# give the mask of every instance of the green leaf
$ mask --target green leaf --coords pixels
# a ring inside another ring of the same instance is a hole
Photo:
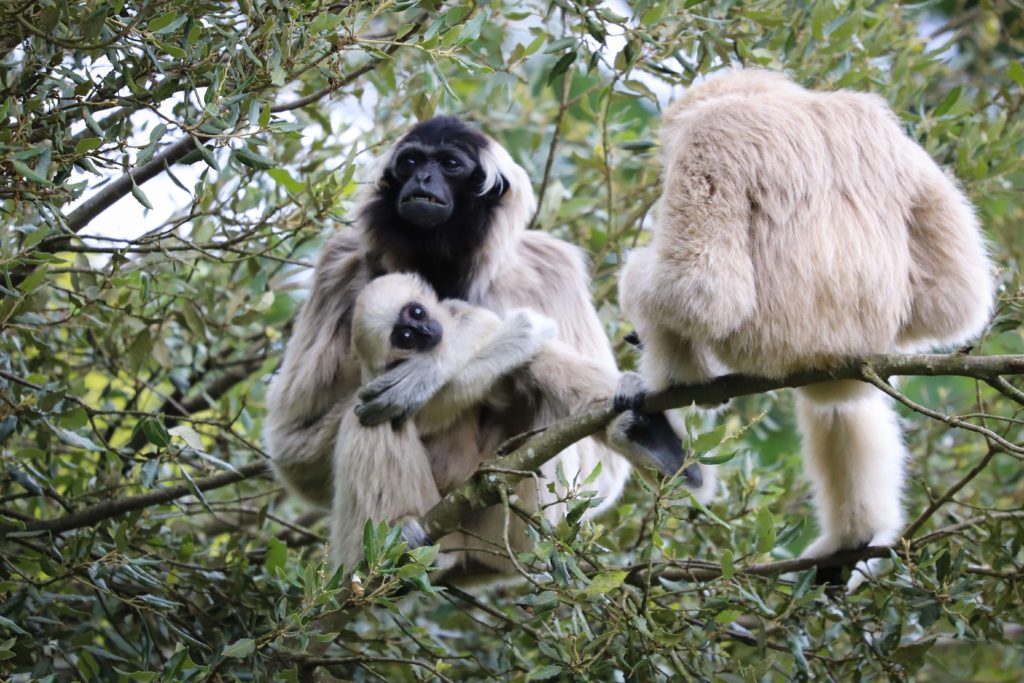
[[[548,76],[547,83],[549,84],[553,83],[556,78],[566,72],[575,61],[577,57],[577,53],[576,50],[572,50],[561,57],[552,68]]]
[[[4,616],[0,616],[0,628],[6,629],[21,635],[28,635],[28,633],[12,620]]]
[[[316,34],[324,32],[331,31],[339,25],[343,18],[341,15],[328,12],[317,16],[310,22],[309,27],[310,33]]]
[[[51,430],[60,441],[72,447],[95,452],[101,452],[105,450],[103,447],[98,445],[86,437],[66,429],[53,425],[48,425]]]
[[[250,638],[244,638],[236,641],[230,645],[225,647],[222,652],[222,656],[239,659],[243,659],[254,653],[255,649],[255,641]]]
[[[152,210],[153,208],[147,197],[139,187],[138,185],[132,184],[131,193],[135,199],[147,209]]]
[[[137,671],[131,672],[115,667],[114,670],[133,681],[139,683],[150,683],[153,681],[157,681],[160,677],[160,672]]]
[[[199,433],[195,431],[192,427],[185,425],[176,425],[165,432],[172,436],[176,436],[184,440],[189,447],[196,451],[204,451],[202,439]]]
[[[268,175],[284,187],[290,194],[297,194],[302,192],[304,185],[293,177],[288,170],[278,167],[268,170]]]
[[[741,450],[725,450],[715,455],[698,455],[697,459],[699,463],[710,465],[719,465],[731,461]]]
[[[715,615],[714,619],[715,623],[722,624],[729,624],[740,618],[743,614],[743,610],[731,609],[724,610]]]
[[[48,186],[52,184],[49,180],[38,173],[22,162],[16,159],[10,159],[8,160],[17,172],[29,180],[35,183]]]
[[[220,170],[212,151],[204,144],[197,139],[196,142],[196,150],[200,156],[209,167],[216,171]]]
[[[277,163],[272,159],[243,147],[233,150],[232,154],[239,162],[246,166],[259,170],[267,170],[277,167]]]
[[[657,147],[657,143],[649,140],[631,140],[623,142],[618,145],[620,148],[628,151],[641,152],[647,151]]]
[[[722,579],[729,580],[735,575],[734,556],[732,549],[727,549],[722,552],[721,557]]]
[[[101,138],[95,137],[89,137],[79,140],[75,147],[76,154],[85,154],[99,148],[103,142]]]
[[[776,538],[775,520],[771,512],[766,508],[762,508],[758,514],[756,522],[757,544],[757,551],[762,553],[768,552],[774,547]]]
[[[149,442],[159,448],[164,448],[170,445],[170,436],[164,425],[155,419],[146,417],[140,423],[141,430]]]
[[[713,430],[702,434],[692,441],[692,448],[697,451],[707,451],[719,445],[724,439],[727,434],[727,426],[723,424]]]
[[[715,522],[727,529],[731,528],[729,524],[710,511],[707,507],[691,495],[690,497],[690,501],[693,506],[706,515]]]
[[[591,597],[607,593],[621,586],[629,572],[625,571],[611,571],[609,572],[603,572],[593,577],[590,584],[582,592],[583,595]]]
[[[186,57],[186,51],[175,45],[162,41],[154,39],[154,43],[170,56],[177,59],[182,59]]]
[[[150,31],[157,32],[161,29],[171,24],[171,22],[178,16],[176,11],[169,11],[155,18],[149,22],[148,27]]]
[[[530,671],[527,676],[527,681],[533,681],[548,680],[562,673],[563,667],[552,664],[536,668]]]
[[[3,444],[11,434],[15,431],[18,421],[17,417],[14,415],[9,415],[0,421],[0,444]]]
[[[556,40],[549,44],[547,48],[544,50],[544,54],[550,54],[563,51],[567,48],[575,46],[577,42],[576,37],[566,37]]]
[[[939,117],[951,110],[958,101],[960,97],[962,90],[961,86],[956,86],[946,95],[933,112],[934,117]]]
[[[264,565],[268,573],[272,575],[276,575],[277,569],[282,571],[285,569],[288,553],[287,545],[282,541],[274,537],[270,537],[268,541],[267,553],[264,561]]]
[[[1007,69],[1007,75],[1020,86],[1024,86],[1024,65],[1019,61],[1011,61]]]

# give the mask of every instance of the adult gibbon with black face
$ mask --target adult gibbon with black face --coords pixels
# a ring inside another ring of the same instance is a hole
[[[981,333],[993,306],[994,280],[983,238],[968,199],[920,146],[904,133],[896,117],[881,97],[853,92],[809,92],[779,73],[739,69],[692,87],[664,115],[661,133],[665,173],[659,216],[650,244],[630,254],[620,279],[620,302],[643,342],[642,374],[651,387],[705,380],[729,370],[779,378],[800,368],[824,368],[851,357],[961,343]],[[882,392],[857,381],[836,381],[798,389],[798,408],[806,466],[814,485],[821,535],[804,553],[818,558],[839,550],[895,542],[904,521],[901,499],[907,455],[895,412]]]
[[[558,337],[567,350],[559,377],[571,377],[577,368],[600,367],[604,386],[578,397],[577,405],[609,398],[619,377],[610,346],[590,299],[589,284],[580,250],[544,233],[525,230],[536,203],[526,174],[499,144],[456,119],[441,117],[415,125],[383,160],[382,169],[360,205],[355,226],[333,235],[323,248],[310,294],[299,315],[281,369],[270,386],[264,436],[278,475],[292,490],[325,507],[331,506],[333,479],[352,475],[332,469],[334,445],[348,438],[342,423],[363,378],[351,345],[354,300],[372,278],[386,273],[413,272],[422,277],[442,298],[458,298],[501,315],[513,308],[528,308],[557,322]],[[566,403],[547,399],[552,386],[527,373],[515,385],[515,394],[503,410],[481,405],[461,417],[443,437],[426,444],[433,460],[476,458],[476,463],[505,439],[565,417]],[[360,420],[367,425],[415,414],[450,379],[436,372],[436,367],[412,358],[364,386]],[[603,435],[577,443],[541,468],[541,475],[554,482],[558,464],[570,479],[578,473],[585,477],[601,464],[594,486],[607,507],[618,497],[630,472],[629,464],[611,451]],[[613,444],[638,443],[636,430],[618,435]],[[675,438],[659,437],[658,450],[668,453]],[[710,477],[702,477],[701,496],[710,488]]]
[[[420,277],[410,274],[389,274],[371,281],[357,297],[352,322],[352,347],[362,369],[363,382],[368,382],[401,363],[414,361],[433,366],[437,375],[449,379],[412,417],[367,427],[358,423],[365,404],[344,415],[334,456],[334,471],[347,474],[335,478],[331,520],[331,562],[351,568],[362,555],[362,529],[367,520],[403,522],[403,536],[413,546],[428,542],[416,520],[438,502],[443,495],[470,476],[479,464],[479,454],[471,451],[432,457],[428,447],[442,439],[463,443],[476,440],[476,421],[459,419],[478,405],[497,411],[507,410],[517,381],[543,385],[540,400],[558,403],[557,410],[569,412],[583,407],[578,402],[610,388],[604,367],[576,358],[572,350],[555,339],[556,323],[527,309],[510,310],[502,320],[495,312],[456,300],[438,301],[433,291]],[[610,439],[629,432],[634,438],[624,444],[634,458],[652,468],[664,470],[677,466],[685,454],[663,416],[621,415],[608,428]],[[503,543],[504,516],[492,511],[475,516],[464,525],[475,533],[467,538],[455,533],[442,540],[447,549],[480,547],[477,538]],[[525,485],[519,490],[520,501],[529,506],[537,504],[533,486]],[[492,567],[497,564],[492,554],[470,552],[470,559]],[[693,464],[683,472],[690,482],[701,473]],[[453,553],[441,566],[454,566],[463,555]],[[573,368],[571,375],[565,371],[567,361]],[[506,376],[513,382],[500,386]]]

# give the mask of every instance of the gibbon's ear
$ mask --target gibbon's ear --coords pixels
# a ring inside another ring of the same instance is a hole
[[[488,199],[495,201],[501,199],[510,188],[510,184],[506,177],[503,174],[499,174],[493,186],[483,195]]]

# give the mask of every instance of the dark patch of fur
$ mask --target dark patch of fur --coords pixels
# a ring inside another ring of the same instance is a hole
[[[455,205],[451,218],[441,224],[428,229],[420,228],[406,222],[398,215],[397,202],[401,187],[387,169],[378,195],[366,204],[362,214],[373,250],[387,253],[401,270],[412,271],[425,278],[441,298],[465,298],[472,278],[472,269],[475,257],[485,242],[489,232],[494,211],[504,189],[504,182],[495,191],[480,196],[484,175],[479,166],[471,176],[451,188]],[[487,138],[455,117],[437,117],[414,126],[398,144],[414,141],[431,146],[452,145],[467,153],[478,165],[480,151],[490,144]]]

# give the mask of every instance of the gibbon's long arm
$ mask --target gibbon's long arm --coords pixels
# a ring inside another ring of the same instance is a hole
[[[503,321],[491,311],[452,300],[443,303],[451,314],[454,327],[446,334],[444,353],[415,355],[395,368],[366,383],[358,392],[358,398],[363,402],[355,408],[363,425],[372,425],[395,420],[401,421],[412,415],[422,416],[422,422],[434,431],[447,427],[451,422],[443,416],[460,414],[470,407],[483,402],[497,381],[526,364],[537,354],[542,341],[556,334],[555,322],[524,309],[510,312]],[[386,391],[402,397],[400,402],[388,403],[378,399]]]

